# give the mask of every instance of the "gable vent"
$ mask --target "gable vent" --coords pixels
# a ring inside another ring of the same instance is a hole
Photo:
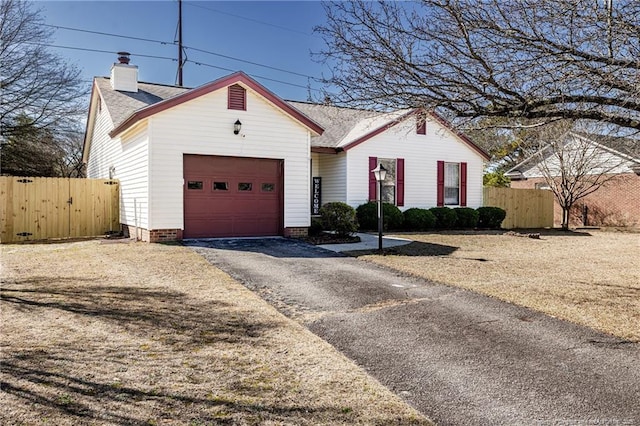
[[[246,89],[241,86],[237,84],[228,87],[228,109],[239,110],[246,110]]]

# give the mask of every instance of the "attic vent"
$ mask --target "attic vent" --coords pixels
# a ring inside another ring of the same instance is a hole
[[[423,112],[419,112],[421,113],[416,114],[416,133],[422,135],[426,135],[426,114]]]
[[[241,110],[246,110],[246,90],[241,86],[237,84],[228,87],[228,109]]]

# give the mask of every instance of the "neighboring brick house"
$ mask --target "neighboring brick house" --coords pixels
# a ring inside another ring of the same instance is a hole
[[[602,164],[610,165],[605,175],[609,180],[600,188],[577,202],[570,213],[570,226],[605,226],[640,227],[640,142],[624,138],[606,137],[598,136],[595,143],[595,137],[582,134],[569,133],[567,138],[579,138],[580,143],[589,143],[593,150],[593,155],[600,163],[593,165],[593,174],[602,173]],[[549,188],[540,166],[540,157],[534,155],[511,169],[506,174],[511,180],[511,188],[542,189]],[[554,211],[554,226],[560,226],[562,219],[562,211],[556,200]]]

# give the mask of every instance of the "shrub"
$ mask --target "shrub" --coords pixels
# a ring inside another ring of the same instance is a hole
[[[352,234],[358,230],[358,224],[356,216],[356,212],[352,207],[345,203],[339,202],[331,202],[322,206],[320,210],[321,222],[322,227],[326,230],[335,232],[338,236],[347,236]]]
[[[383,222],[384,230],[396,230],[401,229],[403,225],[404,219],[403,215],[399,208],[392,204],[387,203],[383,203]]]
[[[448,207],[435,207],[428,210],[436,217],[436,228],[441,229],[452,229],[456,224],[457,217],[455,211]]]
[[[481,207],[477,209],[479,214],[478,223],[478,227],[481,228],[499,229],[503,220],[506,216],[506,211],[498,207]]]
[[[424,231],[435,227],[436,219],[432,212],[426,209],[415,208],[411,208],[403,212],[404,222],[404,229],[412,231]]]
[[[457,218],[456,223],[456,227],[464,229],[470,228],[474,228],[477,226],[479,217],[479,212],[474,209],[466,207],[453,208]]]
[[[356,210],[357,219],[361,230],[377,230],[378,226],[377,203],[372,201],[358,206]],[[395,205],[387,203],[383,203],[383,230],[395,229],[399,229],[402,227],[403,219],[402,213]]]
[[[357,219],[361,230],[373,230],[377,229],[377,202],[368,202],[357,207],[356,210]]]
[[[311,224],[308,231],[310,237],[311,236],[317,236],[321,234],[323,230],[323,227],[320,218],[315,217],[311,219]]]

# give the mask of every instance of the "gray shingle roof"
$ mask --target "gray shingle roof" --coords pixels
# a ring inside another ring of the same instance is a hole
[[[286,101],[292,106],[297,109],[324,128],[324,133],[320,136],[311,138],[311,145],[315,147],[329,147],[334,148],[339,146],[341,141],[360,123],[364,120],[376,117],[380,117],[384,115],[383,113],[319,104],[291,101]]]
[[[96,77],[95,81],[115,127],[120,124],[134,112],[138,110],[166,99],[169,99],[191,89],[186,88],[139,82],[138,85],[138,92],[125,92],[112,90],[109,77]]]
[[[406,114],[409,110],[396,111],[388,113],[318,104],[293,101],[287,101],[288,104],[321,126],[324,130],[323,135],[311,137],[311,146],[316,147],[338,148],[346,145],[371,132],[392,122],[402,115]],[[146,107],[181,94],[192,89],[180,87],[140,82],[138,84],[138,92],[126,92],[112,90],[109,77],[96,77],[95,81],[99,91],[105,103],[109,114],[116,128],[135,112]]]

